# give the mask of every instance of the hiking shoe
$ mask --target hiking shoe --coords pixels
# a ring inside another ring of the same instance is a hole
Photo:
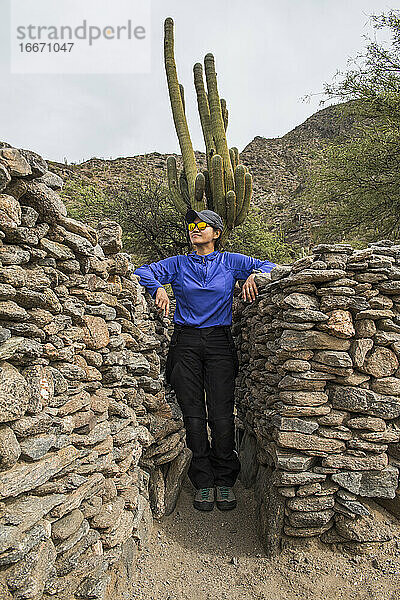
[[[221,510],[230,510],[235,508],[237,504],[236,498],[232,487],[222,486],[216,486],[216,503],[217,507]]]
[[[193,506],[197,509],[203,511],[209,511],[213,510],[215,497],[215,493],[214,488],[199,488],[196,492],[193,503]]]

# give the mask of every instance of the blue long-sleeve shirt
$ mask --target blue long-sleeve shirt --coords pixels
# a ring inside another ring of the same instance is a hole
[[[149,264],[145,264],[135,270],[134,274],[139,275],[139,281],[148,291],[154,299],[158,288],[170,282],[176,301],[176,307],[173,319],[174,323],[193,326],[197,328],[232,324],[232,306],[235,282],[240,279],[247,279],[249,275],[255,271],[268,273],[277,265],[267,260],[263,261],[240,253],[226,252],[216,250],[206,255],[202,256],[193,251],[186,255],[176,255]]]

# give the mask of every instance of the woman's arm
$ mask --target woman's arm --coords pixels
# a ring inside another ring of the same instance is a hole
[[[266,260],[265,261],[239,253],[229,253],[229,260],[227,265],[233,272],[235,279],[247,279],[252,273],[257,272],[269,273],[276,265],[276,264]]]
[[[168,283],[172,283],[176,277],[178,261],[178,256],[172,256],[165,259],[138,267],[134,272],[134,274],[140,277],[139,283],[146,287],[153,299],[155,296],[158,288]]]

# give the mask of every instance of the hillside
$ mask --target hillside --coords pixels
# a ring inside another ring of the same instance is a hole
[[[353,122],[351,118],[341,119],[335,106],[330,106],[317,112],[280,138],[269,138],[257,136],[240,152],[241,160],[250,170],[253,175],[254,190],[252,202],[264,210],[272,230],[282,225],[286,241],[296,247],[309,246],[312,228],[322,219],[301,205],[300,194],[304,186],[304,169],[313,161],[313,152],[326,142],[335,138],[347,139],[352,133]],[[133,174],[152,178],[167,185],[166,170],[166,160],[169,155],[155,152],[131,157],[122,157],[111,160],[92,158],[79,164],[65,164],[49,161],[49,167],[66,181],[72,179],[95,183],[103,189],[116,191],[124,189]],[[205,154],[199,151],[195,151],[198,168],[205,168]],[[178,167],[182,167],[181,155],[173,154],[177,159]]]

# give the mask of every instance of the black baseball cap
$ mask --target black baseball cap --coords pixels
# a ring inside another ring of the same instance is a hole
[[[208,224],[222,231],[224,227],[222,218],[215,212],[211,210],[207,209],[200,211],[196,211],[193,209],[188,209],[188,210],[185,216],[187,223],[193,222],[196,217],[200,218],[202,220]]]

